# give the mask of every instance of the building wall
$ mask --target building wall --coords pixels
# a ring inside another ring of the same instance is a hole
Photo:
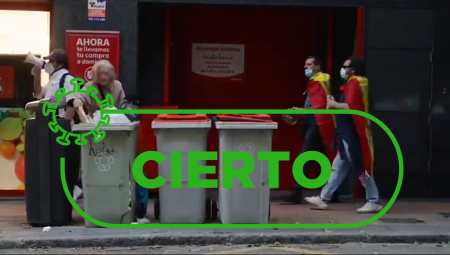
[[[431,159],[429,153],[429,113],[430,87],[447,80],[436,73],[432,79],[431,65],[436,70],[436,63],[445,63],[448,56],[442,52],[430,62],[430,51],[440,42],[444,45],[445,40],[433,34],[436,24],[445,24],[433,21],[432,7],[447,7],[450,1],[402,0],[379,1],[375,4],[369,0],[350,0],[330,1],[320,1],[321,5],[341,4],[347,6],[364,6],[370,9],[366,18],[366,55],[368,75],[371,80],[372,114],[385,123],[396,136],[402,150],[405,163],[405,174],[402,195],[406,197],[430,195],[438,196],[444,193],[437,188],[430,192],[430,187],[439,182],[429,180],[430,171],[436,175],[432,180],[447,180],[441,173],[447,168],[439,169],[437,165],[448,155],[446,150],[441,156],[435,150]],[[148,98],[148,105],[161,105],[164,96],[163,83],[164,40],[162,40],[164,32],[164,18],[162,5],[157,11],[155,5],[142,7],[141,12],[141,28],[147,32],[141,39],[147,50],[141,50],[140,57],[149,57],[150,61],[138,65],[138,0],[107,0],[107,15],[106,22],[88,22],[87,17],[87,0],[54,0],[54,33],[55,47],[65,47],[65,30],[119,30],[121,34],[121,79],[127,94],[145,94]],[[398,175],[397,169],[398,161],[391,141],[383,130],[374,126],[375,148],[378,158],[375,162],[377,180],[383,197],[390,197],[396,187]],[[198,3],[256,4],[257,0],[199,0]],[[283,5],[312,5],[312,0],[288,0],[276,2]],[[175,3],[194,1],[174,0],[141,0],[146,3],[156,2]],[[397,74],[394,80],[387,74],[396,69]],[[447,140],[436,134],[435,139],[439,139],[448,144]],[[437,93],[442,93],[443,85],[438,85]],[[443,133],[448,125],[441,123]],[[429,160],[433,160],[431,167],[427,165]],[[138,66],[142,69],[138,78]],[[447,70],[446,66],[442,64],[442,70]],[[388,24],[407,24],[394,26]],[[155,33],[160,36],[151,38]],[[276,1],[268,0],[266,4]],[[435,134],[438,130],[434,127]]]
[[[431,80],[431,68],[430,55],[433,43],[433,9],[368,8],[366,12],[366,25],[365,56],[367,71],[367,75],[370,80],[371,114],[383,122],[393,133],[400,147],[404,162],[404,174],[401,195],[407,197],[416,197],[428,195],[428,184],[424,182],[428,168],[429,152],[429,107]],[[376,179],[380,187],[380,192],[383,197],[389,197],[394,191],[397,185],[399,161],[393,143],[386,133],[377,125],[373,125],[375,159],[374,166]]]
[[[105,30],[120,31],[121,35],[121,40],[120,79],[127,95],[137,95],[137,79],[136,75],[137,63],[137,27],[138,19],[137,15],[138,5],[137,0],[113,0],[107,1],[107,14],[105,22],[92,22],[87,20],[87,1],[83,0],[54,0],[54,44],[55,48],[66,48],[66,30]]]
[[[431,134],[430,137],[430,167],[429,171],[430,187],[431,196],[450,197],[450,191],[448,188],[448,181],[450,178],[450,172],[447,170],[450,163],[449,153],[450,155],[450,134],[449,130],[450,122],[450,93],[447,93],[447,88],[450,88],[448,80],[448,60],[450,57],[450,49],[448,46],[450,43],[450,35],[448,32],[450,28],[450,8],[440,8],[435,11],[434,22],[434,39],[432,57],[432,77],[430,123]],[[448,7],[450,3],[442,1]]]

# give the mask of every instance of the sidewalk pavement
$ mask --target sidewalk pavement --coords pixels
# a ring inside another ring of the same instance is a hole
[[[450,239],[450,202],[397,201],[389,212],[380,219],[368,226],[356,229],[187,229],[158,229],[158,222],[152,219],[154,229],[119,229],[85,228],[83,224],[83,218],[74,211],[75,225],[63,227],[52,227],[50,232],[43,232],[43,228],[31,228],[26,223],[25,206],[23,201],[10,201],[0,201],[0,249],[59,247],[102,247],[125,246],[176,245],[194,244],[199,245],[224,244],[266,244],[281,243],[285,244],[298,243],[344,243],[351,242],[374,243],[448,243]],[[286,206],[274,201],[271,205],[272,210],[271,223],[309,224],[332,223],[336,224],[361,222],[372,217],[373,215],[356,214],[355,210],[364,203],[345,203],[332,205],[333,210],[327,211],[310,210],[310,206],[306,205]],[[149,216],[153,215],[151,204],[149,210]]]

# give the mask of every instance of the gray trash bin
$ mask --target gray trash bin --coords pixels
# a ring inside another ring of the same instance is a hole
[[[134,122],[123,124],[111,124],[107,127],[101,127],[100,130],[106,131],[106,135],[101,142],[95,143],[92,136],[87,137],[88,144],[81,146],[81,164],[84,200],[84,211],[93,218],[103,222],[117,224],[130,224],[134,221],[135,213],[135,180],[132,174],[132,166],[137,154],[137,128],[140,122]],[[78,124],[73,126],[74,133],[85,133],[94,129],[97,124]],[[85,220],[86,227],[96,227],[97,225]]]
[[[207,151],[207,143],[208,133],[211,127],[211,120],[205,115],[175,115],[161,114],[151,123],[157,139],[157,150],[166,156],[166,160],[159,165],[159,175],[165,178],[167,181],[163,186],[159,188],[159,200],[155,204],[155,217],[160,219],[161,223],[168,224],[183,224],[204,223],[206,219],[206,189],[202,188],[188,188],[188,152],[199,151]],[[171,188],[171,151],[182,151],[182,188]],[[199,161],[199,165],[206,165],[207,161]],[[200,175],[198,179],[206,179],[206,175]]]
[[[269,115],[256,115],[252,116],[246,115],[241,116],[237,115],[219,115],[215,125],[219,132],[219,155],[227,151],[243,151],[252,154],[255,161],[255,168],[249,176],[256,188],[244,188],[238,179],[234,177],[233,188],[223,188],[221,182],[219,182],[219,205],[220,219],[223,224],[265,224],[269,223],[270,213],[270,195],[268,161],[258,161],[258,152],[263,151],[272,151],[272,138],[273,130],[278,129],[278,124],[272,121]],[[219,180],[223,179],[223,163],[220,159],[219,164]],[[234,168],[244,168],[244,163],[236,160],[233,164]]]

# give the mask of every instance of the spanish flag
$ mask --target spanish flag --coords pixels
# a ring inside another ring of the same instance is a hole
[[[341,90],[344,94],[348,105],[351,110],[356,110],[368,113],[369,111],[369,103],[368,96],[369,92],[368,83],[368,79],[364,77],[358,76],[351,76],[345,85],[341,87]],[[353,115],[354,121],[359,138],[362,150],[363,155],[364,167],[367,175],[372,176],[373,172],[373,159],[374,161],[373,144],[372,131],[369,119],[358,115]]]
[[[330,76],[327,74],[322,72],[318,72],[313,76],[311,77],[307,87],[307,92],[313,109],[327,109],[327,98],[330,94]],[[335,131],[336,123],[335,125],[334,115],[330,114],[315,114],[315,118],[323,141],[326,149],[327,156],[331,162],[333,161],[335,154],[332,148],[335,136]]]

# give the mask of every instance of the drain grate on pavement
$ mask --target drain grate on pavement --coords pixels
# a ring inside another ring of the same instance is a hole
[[[447,219],[450,219],[450,213],[449,212],[445,212],[443,213],[439,213],[440,215]]]
[[[379,222],[390,224],[409,224],[420,223],[424,223],[425,221],[419,219],[413,218],[383,218],[378,220],[381,221]]]

